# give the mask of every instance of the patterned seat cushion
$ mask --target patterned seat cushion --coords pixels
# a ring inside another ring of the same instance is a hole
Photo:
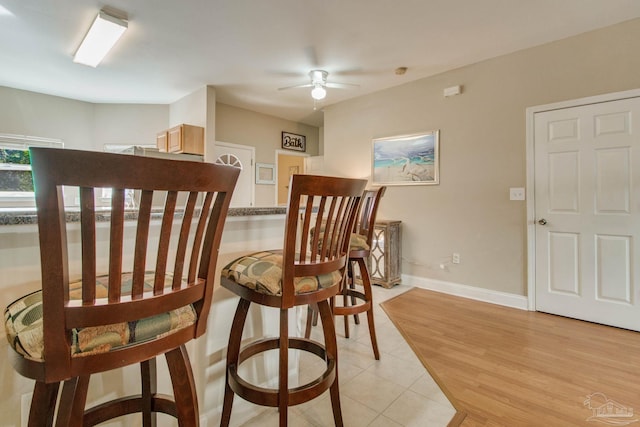
[[[350,239],[350,250],[369,250],[370,248],[367,242],[366,236],[356,233],[352,233]]]
[[[155,316],[124,323],[82,328],[72,330],[72,339],[71,352],[73,357],[102,353],[151,340],[167,335],[193,324],[197,318],[193,306],[189,305]],[[24,296],[10,304],[5,311],[5,328],[9,344],[20,354],[27,358],[38,361],[44,360],[42,290]],[[108,276],[101,276],[96,279],[96,298],[107,298]],[[80,299],[82,281],[70,283],[70,299]],[[132,274],[124,273],[122,279],[122,294],[131,293]],[[145,277],[145,289],[153,290],[153,273],[148,273]],[[168,274],[165,278],[165,286],[171,286],[172,277]]]
[[[267,295],[282,295],[282,268],[283,258],[281,253],[277,251],[263,251],[250,254],[236,259],[223,268],[222,276],[246,287]],[[315,291],[319,289],[326,288],[339,284],[342,279],[342,275],[338,270],[330,273],[318,276],[295,277],[294,282],[295,293],[298,294]]]
[[[349,250],[369,250],[370,248],[367,242],[367,237],[358,233],[352,233],[350,237]],[[315,227],[310,228],[310,237],[313,238],[315,231]],[[319,235],[319,246],[321,246],[323,239],[323,235]],[[323,233],[325,229],[324,224],[321,227],[321,233]]]

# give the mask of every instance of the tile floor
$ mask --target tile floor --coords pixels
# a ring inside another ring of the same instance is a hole
[[[340,392],[344,423],[348,427],[382,427],[405,426],[436,427],[445,426],[455,414],[455,410],[378,304],[409,289],[407,285],[399,285],[390,290],[374,285],[375,319],[378,342],[381,355],[380,361],[375,361],[371,347],[366,317],[362,316],[360,325],[355,325],[351,318],[349,339],[344,338],[344,324],[341,318],[336,319],[339,353]],[[289,409],[289,425],[296,427],[322,427],[334,425],[328,390],[317,399]],[[278,426],[278,409],[257,406],[236,397],[231,418],[231,425],[237,427]],[[302,375],[314,378],[322,369],[322,361],[313,356],[308,356],[303,353],[300,357],[301,382],[306,382]],[[311,337],[322,342],[321,326],[316,326]]]

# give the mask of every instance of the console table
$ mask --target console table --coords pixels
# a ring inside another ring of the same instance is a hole
[[[389,289],[400,282],[401,278],[401,221],[391,220],[379,220],[375,224],[369,261],[369,270],[371,282]]]

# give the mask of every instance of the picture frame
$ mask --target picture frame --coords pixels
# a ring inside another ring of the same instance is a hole
[[[372,156],[372,185],[384,185],[388,186],[401,185],[439,185],[439,129],[420,133],[373,139]]]
[[[306,152],[306,136],[282,131],[282,138],[281,145],[282,149],[298,151],[302,152]]]
[[[256,163],[255,180],[255,184],[275,184],[275,164],[260,163]]]

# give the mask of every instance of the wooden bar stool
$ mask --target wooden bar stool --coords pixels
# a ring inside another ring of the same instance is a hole
[[[279,426],[287,426],[288,407],[310,401],[329,389],[336,426],[343,426],[338,384],[338,358],[334,322],[328,300],[338,293],[347,266],[349,238],[367,181],[323,176],[293,175],[290,184],[283,250],[254,253],[238,258],[225,267],[222,272],[222,285],[240,297],[232,327],[227,351],[226,384],[221,426],[229,426],[234,393],[255,404],[279,408]],[[279,337],[257,340],[241,348],[242,333],[251,303],[279,308]],[[239,365],[251,357],[269,350],[277,350],[279,358],[278,388],[267,388],[252,384],[238,374]],[[317,304],[321,318],[324,335],[324,345],[313,340],[289,336],[288,309],[305,304]],[[290,389],[288,377],[289,363],[288,349],[302,350],[318,356],[326,363],[326,369],[317,379]],[[322,223],[331,224],[310,239],[310,227],[318,228]]]
[[[375,329],[372,291],[370,277],[367,264],[372,244],[375,222],[380,201],[387,188],[383,186],[376,189],[364,191],[363,200],[350,242],[350,248],[347,274],[341,290],[343,305],[338,305],[332,300],[332,309],[335,316],[344,316],[345,337],[350,338],[348,316],[353,315],[356,324],[359,324],[358,314],[367,312],[367,317],[370,337],[375,359],[379,361],[380,357]],[[317,312],[311,304],[308,311],[305,336],[309,338],[311,325],[317,322]],[[362,292],[356,286],[357,278],[354,272],[354,266],[358,267],[359,277],[362,284]]]
[[[28,426],[53,426],[59,385],[64,382],[55,420],[57,426],[92,426],[122,415],[140,412],[144,427],[155,425],[155,413],[162,412],[176,417],[180,426],[198,426],[199,418],[195,383],[185,344],[205,333],[213,291],[215,269],[223,226],[239,171],[226,166],[85,151],[31,148],[31,156],[38,218],[43,288],[12,303],[5,312],[5,324],[10,344],[10,360],[18,373],[35,381]],[[141,393],[113,400],[89,409],[85,408],[90,375],[134,364],[141,364]],[[67,197],[76,188],[79,194],[81,256],[75,256],[70,235],[76,228],[66,224],[68,212],[64,203],[63,185]],[[156,393],[155,357],[165,354],[173,388],[173,396]],[[137,212],[124,211],[127,188],[141,193],[137,220],[124,221]],[[97,209],[95,201],[103,199],[104,189],[112,192],[109,209]],[[105,227],[98,227],[97,216],[109,217]],[[161,205],[157,212],[151,208],[154,195]],[[159,227],[159,236],[151,239],[153,227]],[[128,243],[135,249],[127,254]],[[98,238],[107,232],[108,239]]]

